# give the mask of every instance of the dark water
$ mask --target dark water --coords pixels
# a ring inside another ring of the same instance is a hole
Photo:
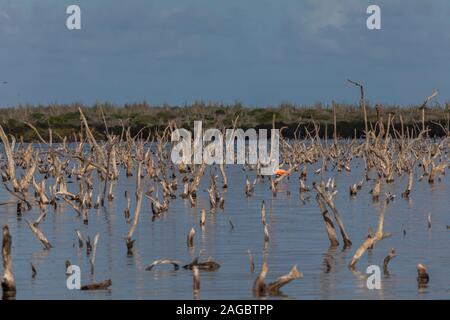
[[[191,208],[189,201],[178,198],[170,202],[170,210],[153,223],[149,200],[144,198],[142,214],[134,236],[136,240],[133,256],[127,256],[124,239],[130,226],[125,222],[123,211],[126,206],[125,189],[134,194],[135,178],[121,177],[116,187],[115,200],[109,203],[107,208],[91,209],[87,227],[71,208],[64,204],[56,211],[49,207],[49,213],[40,226],[54,248],[45,251],[27,226],[25,220],[35,220],[39,214],[37,208],[25,213],[20,221],[17,217],[15,205],[0,205],[0,225],[8,224],[13,238],[13,266],[16,279],[18,299],[192,299],[192,272],[182,269],[175,271],[169,266],[158,266],[152,271],[145,271],[145,266],[160,258],[178,259],[187,264],[203,249],[205,258],[210,256],[222,266],[217,272],[201,272],[200,299],[252,299],[252,284],[260,269],[263,253],[267,256],[269,270],[268,281],[287,273],[295,263],[305,278],[291,282],[282,289],[283,296],[268,298],[300,299],[450,299],[450,230],[445,229],[450,223],[449,204],[449,180],[445,177],[430,187],[427,181],[415,182],[410,200],[401,199],[400,194],[405,188],[408,177],[398,178],[391,184],[382,186],[383,193],[389,191],[398,196],[387,208],[384,231],[392,233],[392,237],[379,241],[371,252],[366,252],[359,262],[356,271],[350,271],[347,266],[355,251],[363,241],[370,227],[376,229],[381,203],[373,203],[369,191],[372,187],[372,181],[366,182],[355,199],[348,195],[348,186],[361,180],[363,167],[356,158],[352,164],[352,172],[327,171],[324,177],[335,176],[339,192],[335,201],[354,246],[344,252],[341,247],[330,251],[323,220],[312,191],[305,195],[311,199],[304,204],[300,202],[298,188],[298,173],[281,185],[277,197],[272,197],[268,180],[257,185],[253,196],[247,199],[244,194],[245,174],[253,180],[254,172],[244,172],[240,166],[228,166],[229,187],[225,197],[225,209],[208,214],[204,232],[199,226],[200,209],[210,207],[206,190],[209,183],[209,170],[202,180],[196,208]],[[65,263],[66,259],[81,267],[83,284],[112,278],[112,287],[106,291],[80,291],[66,289]],[[399,255],[390,262],[390,276],[382,276],[382,290],[369,290],[366,286],[366,267],[374,263],[382,268],[383,259],[393,247]],[[74,229],[79,229],[85,238],[100,233],[94,276],[90,274],[89,258],[84,249],[78,248]],[[428,288],[418,290],[416,265],[420,262],[427,266],[431,278]],[[270,236],[270,242],[265,246],[261,221],[261,203],[265,199]],[[192,226],[196,229],[195,248],[187,249],[186,236]],[[310,166],[307,184],[320,180],[321,175],[312,174],[315,166]],[[251,274],[247,249],[254,254],[256,268],[255,273]],[[0,194],[0,202],[15,200],[4,189]],[[37,276],[32,280],[30,262],[36,266]],[[432,213],[432,229],[427,228],[427,214]],[[68,184],[72,191],[78,192],[78,184]],[[182,184],[180,180],[177,194],[181,194]],[[416,168],[416,177],[422,173],[421,168]],[[332,268],[327,272],[326,259]],[[230,219],[235,227],[231,231]]]

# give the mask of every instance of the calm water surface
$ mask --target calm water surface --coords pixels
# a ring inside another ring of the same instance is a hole
[[[25,220],[35,220],[39,214],[35,207],[18,220],[14,204],[0,206],[0,225],[8,224],[13,238],[13,264],[17,287],[17,299],[192,299],[192,271],[182,269],[175,271],[169,266],[158,266],[152,271],[145,271],[145,267],[156,259],[169,258],[188,263],[204,249],[204,259],[210,256],[222,266],[217,272],[201,272],[201,299],[253,299],[251,287],[260,268],[263,256],[267,256],[269,269],[268,282],[287,273],[293,265],[297,265],[304,278],[291,282],[282,289],[283,296],[269,298],[286,299],[450,299],[450,231],[446,227],[450,222],[449,180],[445,176],[431,187],[425,179],[421,182],[415,181],[410,200],[399,197],[407,183],[407,177],[399,178],[392,184],[383,184],[383,192],[390,191],[398,196],[387,208],[384,230],[393,236],[377,243],[372,251],[365,254],[358,263],[356,271],[350,271],[347,266],[354,253],[366,236],[369,228],[376,229],[381,203],[373,203],[369,193],[373,182],[369,180],[354,199],[348,195],[348,186],[361,180],[363,167],[359,159],[354,159],[351,172],[326,171],[325,179],[334,175],[339,192],[336,197],[336,203],[353,244],[349,250],[330,249],[322,217],[312,191],[304,196],[311,198],[304,204],[300,201],[297,173],[280,185],[280,191],[276,197],[272,196],[268,181],[257,184],[253,197],[245,198],[244,191],[246,173],[253,180],[255,172],[244,172],[240,166],[228,166],[229,187],[225,197],[225,210],[207,214],[206,228],[202,231],[199,226],[200,210],[209,207],[207,189],[209,182],[209,169],[202,180],[196,208],[191,208],[189,201],[180,197],[170,202],[170,210],[153,223],[149,199],[144,198],[142,213],[134,237],[136,241],[133,256],[127,256],[124,239],[130,226],[125,220],[123,212],[126,206],[125,189],[134,194],[135,177],[121,177],[116,185],[115,199],[104,208],[90,210],[89,224],[85,225],[71,208],[62,203],[56,211],[49,207],[49,213],[40,226],[54,248],[45,251],[27,226]],[[66,259],[81,267],[83,284],[112,278],[111,290],[89,292],[66,289],[65,263]],[[393,247],[399,254],[389,264],[390,276],[382,276],[382,290],[369,290],[366,286],[366,267],[372,264],[382,265],[384,258]],[[90,274],[89,258],[84,249],[79,248],[74,229],[79,229],[85,238],[100,233],[94,276]],[[417,289],[416,265],[420,262],[427,266],[431,279],[427,289]],[[266,202],[270,236],[270,243],[264,244],[260,209],[262,200]],[[186,236],[192,226],[196,231],[193,250],[186,247]],[[320,181],[321,175],[313,174],[314,165],[309,167],[307,185]],[[251,274],[247,250],[254,254],[256,268],[255,273]],[[3,189],[0,193],[0,202],[13,201],[13,197]],[[30,262],[37,268],[37,277],[32,280]],[[432,213],[432,229],[427,228],[427,214]],[[78,185],[75,180],[68,188],[78,193]],[[180,180],[177,194],[182,193],[182,184]],[[416,168],[416,177],[422,173],[421,168]],[[221,185],[220,173],[217,184]],[[230,219],[235,229],[230,228]]]

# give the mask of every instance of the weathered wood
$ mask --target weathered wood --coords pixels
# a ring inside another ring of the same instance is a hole
[[[141,176],[141,162],[139,162],[138,165],[136,175],[136,202],[133,221],[128,233],[126,240],[127,252],[128,256],[133,254],[133,245],[135,240],[132,240],[132,237],[136,228],[138,223],[141,210],[142,202]]]
[[[428,283],[430,279],[427,269],[423,264],[419,263],[417,266],[418,277],[417,278],[418,283],[419,287],[426,286]]]
[[[80,290],[105,290],[109,288],[112,284],[112,280],[111,279],[107,279],[107,280],[101,282],[89,284],[87,285],[81,286]]]
[[[385,275],[387,275],[389,274],[388,265],[391,260],[395,257],[397,256],[396,252],[394,248],[392,248],[390,252],[385,258],[383,262],[383,270]]]
[[[220,264],[214,261],[210,260],[202,262],[199,262],[199,258],[197,256],[192,262],[188,264],[183,266],[184,269],[192,270],[194,266],[198,268],[199,270],[208,271],[215,271],[219,269],[220,268]]]
[[[42,244],[46,250],[48,250],[52,248],[52,246],[44,234],[39,228],[29,221],[28,220],[26,221],[30,229],[36,237]]]
[[[293,280],[298,279],[303,277],[303,275],[297,270],[297,266],[295,264],[291,269],[289,273],[278,278],[273,282],[268,284],[266,290],[269,293],[274,294],[272,293],[277,293],[281,288],[282,287],[287,284]]]
[[[359,248],[358,248],[349,264],[349,268],[354,269],[358,261],[365,252],[368,249],[373,247],[376,242],[388,236],[388,235],[383,233],[384,219],[387,204],[385,201],[383,208],[382,208],[379,216],[379,220],[377,230],[374,236],[369,235]]]
[[[326,231],[330,242],[330,246],[333,247],[339,246],[339,243],[334,225],[332,221],[328,215],[328,211],[322,198],[318,195],[317,194],[316,199],[322,214],[323,219],[324,219]]]
[[[83,248],[83,243],[84,241],[81,233],[80,230],[76,229],[75,232],[78,240],[79,248]]]
[[[263,263],[261,267],[261,270],[254,282],[252,290],[255,297],[260,297],[266,294],[266,288],[265,281],[268,271],[268,269],[266,261],[263,261]]]
[[[195,265],[192,269],[193,273],[193,291],[196,292],[200,291],[200,279],[199,268],[196,266]]]
[[[179,269],[181,262],[177,260],[167,259],[159,259],[154,261],[151,264],[145,268],[145,270],[149,271],[153,269],[156,266],[162,264],[172,264],[174,268],[175,272],[176,271]]]
[[[187,237],[187,245],[190,249],[191,248],[194,246],[194,239],[195,233],[196,233],[194,228],[191,228],[191,229]]]
[[[252,254],[250,250],[248,250],[249,259],[250,265],[250,272],[253,273],[254,273],[255,269],[254,259]]]
[[[94,238],[93,247],[92,256],[91,254],[90,260],[91,270],[91,274],[94,274],[95,261],[97,248],[98,243],[100,236],[100,234],[96,234]]]
[[[3,234],[2,247],[3,273],[3,276],[1,282],[2,290],[3,294],[2,297],[5,301],[5,299],[14,299],[16,295],[16,286],[14,277],[13,272],[11,252],[12,238],[9,231],[9,228],[6,224],[3,228],[2,236]]]
[[[335,206],[333,199],[333,194],[331,193],[326,193],[324,189],[324,187],[320,187],[315,183],[313,183],[313,187],[317,192],[320,196],[330,208],[332,211],[335,219],[339,227],[341,235],[343,239],[344,243],[344,248],[351,247],[352,243],[345,229],[344,224],[336,207]]]

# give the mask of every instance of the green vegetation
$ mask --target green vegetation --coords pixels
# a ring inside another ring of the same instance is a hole
[[[1,109],[0,116],[0,123],[7,132],[26,141],[37,140],[36,135],[24,122],[32,123],[44,137],[49,137],[49,127],[53,133],[53,139],[57,140],[65,136],[70,139],[80,127],[80,122],[78,108],[81,107],[97,137],[102,139],[106,121],[109,130],[121,134],[123,126],[130,127],[132,135],[143,129],[142,133],[147,134],[156,130],[163,130],[170,120],[175,122],[177,126],[192,129],[194,121],[202,120],[204,127],[230,128],[238,116],[237,126],[244,129],[249,128],[271,128],[274,117],[277,128],[286,127],[282,134],[293,137],[294,133],[303,136],[307,130],[313,129],[313,123],[319,125],[321,135],[327,134],[331,138],[333,134],[333,107],[320,104],[312,106],[300,106],[287,103],[283,103],[278,106],[266,107],[247,107],[238,102],[230,105],[211,103],[196,102],[191,105],[179,106],[152,106],[144,102],[120,106],[107,103],[88,106],[77,104],[64,105],[32,106],[28,105]],[[368,104],[367,109],[369,125],[373,124],[380,118],[387,125],[388,113],[394,114],[393,121],[395,128],[400,129],[400,116],[406,128],[417,128],[421,126],[421,112],[417,106],[384,106],[378,109]],[[363,115],[358,105],[352,105],[336,104],[337,131],[339,136],[344,138],[362,135],[364,126]],[[440,136],[444,134],[443,128],[449,128],[450,104],[444,106],[436,105],[426,110],[426,123],[430,130],[430,135]],[[105,121],[101,118],[104,113]]]

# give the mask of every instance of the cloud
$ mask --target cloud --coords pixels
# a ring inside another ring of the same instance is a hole
[[[446,15],[450,8],[449,0],[376,1],[382,10],[382,31],[369,31],[366,27],[366,9],[370,1],[350,0],[308,0],[304,1],[288,0],[277,2],[271,0],[223,1],[199,0],[129,0],[126,5],[120,0],[100,1],[78,0],[82,10],[82,30],[72,32],[65,28],[66,6],[74,1],[32,0],[3,0],[0,5],[0,66],[2,77],[9,81],[8,88],[0,88],[0,104],[14,104],[20,101],[35,103],[107,100],[117,102],[148,100],[157,103],[165,102],[178,104],[199,99],[231,102],[237,99],[253,104],[271,104],[286,100],[299,103],[336,100],[355,101],[354,93],[344,81],[348,76],[367,82],[369,99],[406,103],[421,100],[431,87],[444,88],[450,84],[447,75],[449,70],[448,57],[450,50],[450,23]],[[441,89],[441,99],[446,99],[445,91]]]

